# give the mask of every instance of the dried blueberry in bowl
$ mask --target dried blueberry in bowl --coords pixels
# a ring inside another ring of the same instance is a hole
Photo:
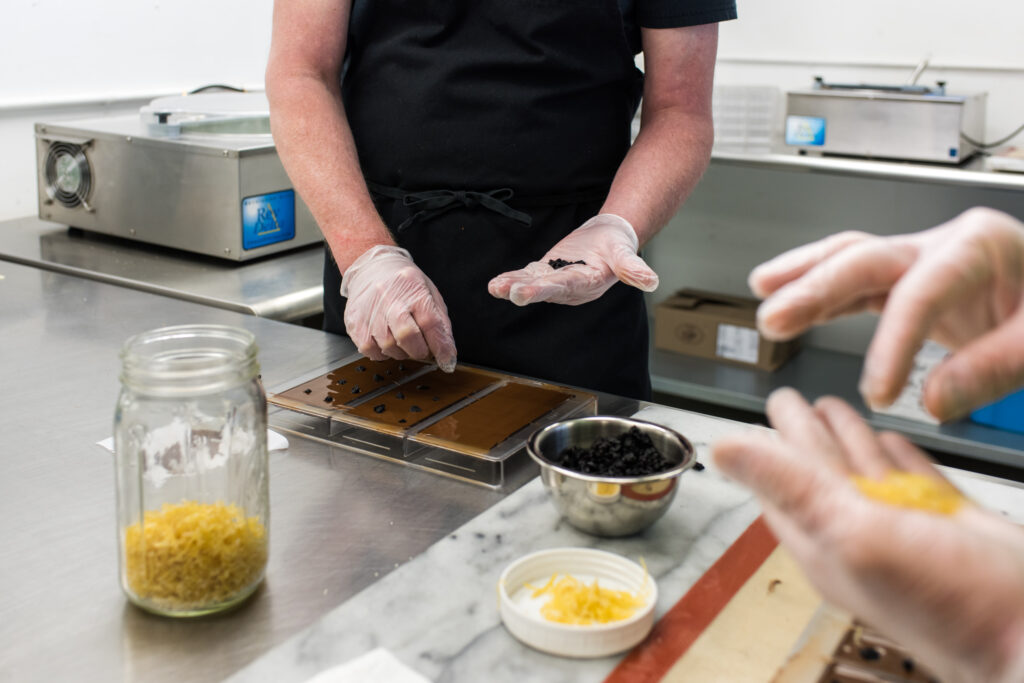
[[[666,427],[641,420],[609,416],[592,416],[562,421],[537,430],[527,441],[527,452],[540,466],[543,483],[557,509],[575,527],[593,535],[609,537],[625,536],[641,532],[664,515],[676,493],[679,476],[696,463],[694,448],[685,437]]]

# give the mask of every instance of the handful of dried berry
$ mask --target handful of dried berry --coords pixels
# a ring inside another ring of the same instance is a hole
[[[560,269],[567,266],[572,265],[586,265],[585,260],[570,261],[560,258],[556,258],[548,260],[548,265],[554,269]]]
[[[649,436],[633,426],[626,432],[614,438],[598,437],[589,448],[574,446],[565,449],[559,454],[556,462],[559,466],[585,474],[615,477],[631,477],[655,474],[672,468],[675,465],[660,453]]]

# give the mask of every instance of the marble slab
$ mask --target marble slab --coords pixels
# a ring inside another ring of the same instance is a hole
[[[656,615],[669,610],[760,513],[757,502],[747,490],[725,479],[710,460],[709,444],[723,435],[757,427],[659,406],[648,406],[636,416],[676,429],[690,439],[705,470],[687,472],[681,479],[678,494],[666,516],[641,535],[623,539],[601,539],[579,532],[560,519],[537,478],[340,606],[319,621],[227,679],[235,683],[305,681],[318,673],[382,646],[404,663],[436,683],[455,681],[486,681],[493,683],[531,681],[600,682],[614,667],[621,657],[578,661],[540,653],[520,644],[504,628],[499,618],[496,586],[500,574],[509,563],[530,552],[553,547],[595,547],[644,561],[660,587]],[[970,496],[1018,521],[1024,520],[1024,500],[1018,488],[993,479],[955,472],[951,476]]]

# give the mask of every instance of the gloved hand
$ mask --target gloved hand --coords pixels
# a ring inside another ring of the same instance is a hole
[[[869,406],[880,407],[891,404],[902,390],[922,341],[929,336],[955,352],[933,371],[924,388],[924,405],[939,419],[952,419],[1024,385],[1024,278],[1024,224],[1003,213],[988,209],[972,209],[943,225],[920,233],[887,237],[851,232],[841,233],[786,253],[752,270],[749,280],[753,293],[767,298],[758,311],[759,328],[768,339],[791,338],[811,325],[865,309],[883,312],[866,357],[860,390]]]
[[[412,358],[426,360],[432,357],[443,371],[452,373],[456,364],[456,349],[446,306],[434,284],[413,262],[408,251],[395,246],[377,245],[367,250],[346,269],[341,283],[341,295],[348,298],[344,318],[347,332],[361,353],[373,360]]]
[[[600,298],[617,280],[645,291],[653,291],[658,286],[658,277],[637,254],[639,243],[636,233],[628,221],[614,214],[601,214],[592,218],[561,240],[543,256],[539,262],[531,262],[523,269],[500,274],[489,282],[488,291],[494,297],[510,300],[519,307],[538,302],[578,305]],[[548,263],[558,258],[571,264],[557,269]],[[583,260],[584,264],[572,263]]]
[[[767,413],[778,434],[758,430],[720,440],[712,446],[716,463],[726,474],[753,489],[762,502],[766,521],[824,596],[915,652],[944,681],[1020,681],[1024,670],[1024,530],[994,514],[968,503],[949,516],[877,502],[862,495],[849,478],[852,473],[877,479],[894,468],[943,480],[924,454],[898,434],[875,434],[848,405],[834,398],[820,399],[812,409],[793,389],[781,389],[768,398]]]

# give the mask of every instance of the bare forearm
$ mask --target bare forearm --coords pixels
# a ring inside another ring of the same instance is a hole
[[[642,38],[646,72],[640,133],[619,169],[602,212],[619,214],[633,225],[641,244],[653,237],[672,217],[697,184],[708,163],[713,139],[711,97],[718,32],[717,24],[673,29],[642,29]]]
[[[668,108],[646,116],[640,133],[616,174],[610,193],[602,209],[602,213],[613,213],[623,217],[632,224],[642,244],[648,241],[669,221],[693,190],[708,165],[713,137],[713,127],[710,117]]]
[[[314,216],[342,272],[359,256],[375,244],[394,244],[393,239],[373,206],[359,167],[358,158],[337,87],[315,74],[268,74],[267,89],[271,105],[271,124],[276,146],[287,173]]]

